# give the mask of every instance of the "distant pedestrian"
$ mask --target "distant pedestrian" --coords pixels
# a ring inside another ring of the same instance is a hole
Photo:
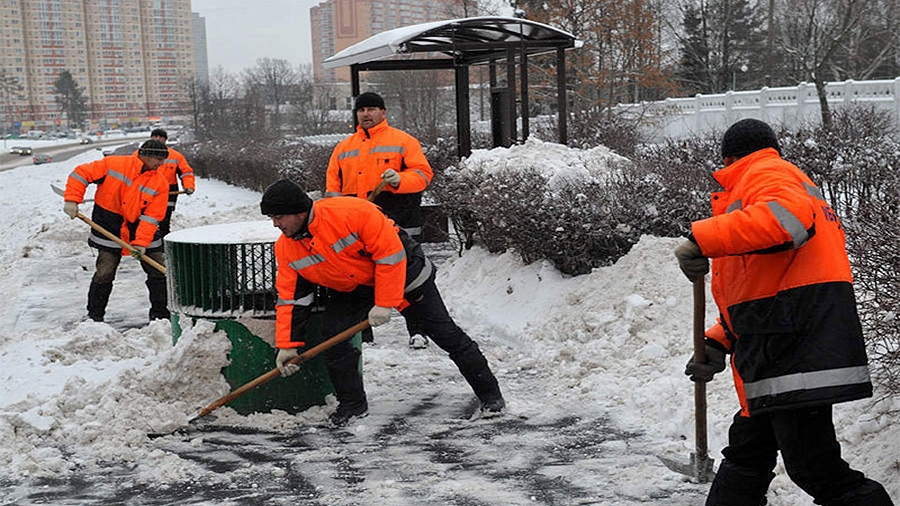
[[[707,382],[724,369],[729,353],[741,407],[729,430],[728,444],[706,500],[706,506],[758,506],[766,504],[765,498],[780,451],[788,476],[818,504],[832,506],[885,506],[894,504],[883,487],[843,461],[832,418],[832,405],[872,396],[866,351],[857,310],[843,227],[819,188],[799,168],[781,158],[778,139],[768,124],[754,119],[744,119],[732,125],[723,136],[721,151],[725,167],[712,175],[725,189],[712,195],[712,217],[692,222],[690,237],[674,250],[681,268],[690,281],[701,280],[712,264],[712,292],[721,315],[720,321],[706,331],[706,362],[689,361],[685,371],[694,381]]]
[[[317,284],[331,289],[326,299],[322,332],[326,336],[334,335],[367,318],[372,327],[387,323],[395,309],[408,321],[420,328],[443,350],[447,352],[480,401],[482,415],[489,416],[501,414],[506,405],[496,379],[479,347],[450,317],[434,282],[436,268],[425,256],[419,244],[402,231],[373,204],[363,199],[344,197],[327,198],[314,202],[300,186],[284,178],[267,187],[261,201],[261,211],[283,232],[274,245],[277,266],[276,345],[279,349],[275,365],[286,377],[300,368],[286,363],[303,347]],[[369,409],[359,365],[360,351],[345,341],[324,352],[326,366],[339,403],[330,420],[334,426],[345,426],[351,418],[365,416]]]

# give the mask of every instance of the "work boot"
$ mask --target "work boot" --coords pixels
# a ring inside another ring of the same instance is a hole
[[[326,355],[326,367],[335,390],[335,395],[339,404],[337,409],[329,418],[333,426],[338,427],[346,426],[352,417],[361,417],[366,415],[368,407],[362,376],[359,370],[360,350],[350,347],[350,351],[336,356],[332,354]]]
[[[165,278],[149,277],[145,283],[148,289],[150,302],[151,306],[149,312],[149,320],[152,321],[158,319],[170,319],[170,312],[167,308],[167,287]]]
[[[481,402],[480,410],[482,418],[488,418],[502,415],[505,411],[506,404],[503,397],[496,398]]]
[[[422,349],[427,348],[428,344],[428,338],[420,334],[410,335],[409,342],[409,348],[414,349]]]
[[[371,327],[367,327],[361,331],[361,342],[366,343],[374,343],[374,336],[373,331]]]
[[[410,349],[425,349],[428,345],[428,339],[422,327],[414,321],[407,320],[405,321],[409,338],[408,344]]]
[[[352,419],[361,418],[367,416],[368,412],[367,400],[352,403],[344,402],[340,403],[336,411],[329,415],[329,420],[332,427],[338,428],[347,426]]]
[[[822,500],[820,503],[817,497],[816,503],[828,506],[854,505],[879,506],[892,506],[894,504],[884,488],[881,484],[868,478],[863,478],[859,485],[853,490],[830,500]]]
[[[113,286],[113,283],[103,283],[91,282],[89,287],[87,307],[87,317],[93,321],[100,322],[104,321],[105,312]]]

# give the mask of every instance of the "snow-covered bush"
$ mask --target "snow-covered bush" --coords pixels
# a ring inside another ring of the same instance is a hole
[[[325,174],[332,148],[297,141],[275,140],[257,140],[250,142],[227,140],[214,140],[185,146],[183,150],[198,176],[213,178],[232,184],[259,191],[263,190],[274,181],[283,177],[288,177],[305,186],[309,191],[322,190],[325,184]]]
[[[469,244],[477,241],[492,252],[514,249],[527,263],[547,258],[564,274],[582,274],[602,265],[609,265],[628,252],[642,235],[676,236],[685,234],[689,223],[707,210],[711,168],[695,162],[701,155],[696,141],[646,150],[637,162],[621,157],[603,146],[582,150],[531,139],[521,145],[477,151],[457,166],[448,167],[432,185],[433,191],[444,206],[463,242]]]

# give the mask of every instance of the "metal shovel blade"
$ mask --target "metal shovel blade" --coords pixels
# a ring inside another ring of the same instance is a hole
[[[203,425],[213,422],[218,418],[214,415],[208,414],[202,416],[199,412],[187,418],[187,425],[181,425],[174,429],[162,432],[158,432],[148,433],[147,436],[150,440],[175,434],[179,434],[183,435],[195,430],[197,425],[202,425],[197,422],[203,422]]]
[[[698,458],[697,454],[692,452],[688,463],[680,462],[670,458],[662,456],[658,456],[661,462],[668,468],[673,471],[684,475],[699,483],[707,483],[711,481],[714,475],[714,460],[707,456]]]
[[[190,424],[209,415],[215,410],[247,392],[281,375],[279,369],[275,368],[261,375],[215,401],[187,419],[187,423]],[[347,340],[370,326],[368,320],[364,320],[314,346],[303,353],[289,360],[287,364],[300,364],[304,363],[337,344]],[[152,438],[163,437],[166,433],[155,433],[147,435]],[[176,432],[178,428],[168,432],[168,434]]]

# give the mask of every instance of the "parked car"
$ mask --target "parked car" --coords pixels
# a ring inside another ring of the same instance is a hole
[[[52,158],[50,155],[44,154],[35,154],[33,157],[33,164],[37,164],[48,163],[52,162]]]
[[[32,155],[33,151],[31,147],[25,146],[15,146],[10,149],[9,154],[18,154],[24,156]]]

